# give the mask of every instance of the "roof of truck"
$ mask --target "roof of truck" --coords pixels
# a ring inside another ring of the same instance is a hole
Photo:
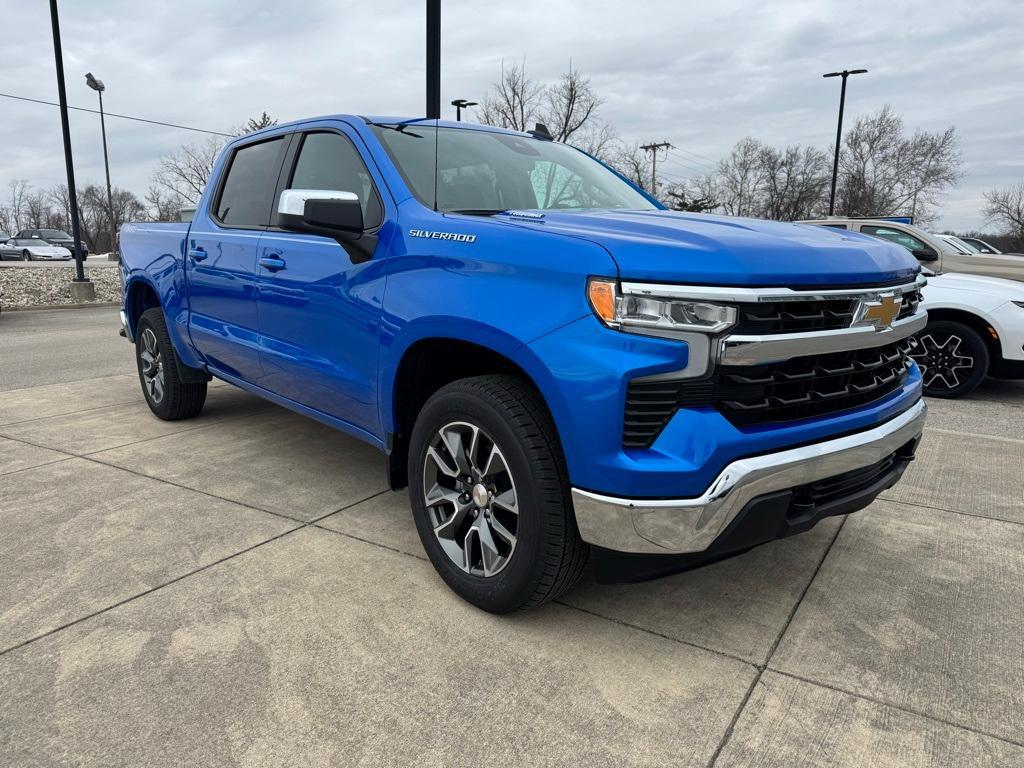
[[[373,124],[393,125],[422,123],[431,125],[435,124],[441,127],[479,130],[528,137],[529,133],[504,128],[465,121],[435,120],[422,117],[365,115],[339,114],[330,114],[299,119],[269,127],[255,133],[269,132],[294,126],[299,126],[313,122],[328,120],[335,120]]]

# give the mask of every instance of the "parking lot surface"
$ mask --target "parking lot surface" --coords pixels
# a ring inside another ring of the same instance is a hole
[[[1021,766],[1024,758],[1024,384],[989,382],[966,401],[933,401],[924,444],[902,483],[866,510],[709,567],[644,584],[600,587],[588,579],[557,603],[518,616],[484,614],[450,594],[423,555],[404,494],[387,491],[383,456],[351,438],[217,382],[199,419],[172,423],[155,420],[141,399],[130,347],[116,336],[116,312],[94,310],[0,316],[0,481],[0,765],[160,765]]]

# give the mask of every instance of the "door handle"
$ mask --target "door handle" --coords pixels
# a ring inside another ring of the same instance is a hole
[[[192,260],[196,262],[202,261],[208,258],[208,254],[204,248],[198,247],[200,248],[195,248],[188,251],[188,257]]]
[[[275,255],[273,256],[267,256],[259,258],[259,263],[261,266],[269,271],[274,272],[284,269],[286,266],[286,262],[279,256]]]

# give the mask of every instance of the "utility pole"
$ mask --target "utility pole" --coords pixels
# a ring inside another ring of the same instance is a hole
[[[646,144],[639,146],[641,150],[647,151],[652,153],[651,189],[650,192],[652,196],[657,197],[656,166],[657,156],[658,150],[663,149],[667,150],[672,147],[671,143],[667,141]]]
[[[867,69],[857,69],[853,70],[846,70],[824,74],[823,78],[841,77],[842,79],[834,159],[828,216],[833,216],[834,210],[840,150],[846,89],[848,76],[853,75],[867,73]]]
[[[71,286],[72,298],[87,301],[95,298],[95,286],[85,277],[82,255],[82,248],[71,144],[62,52],[57,5],[57,0],[50,0],[50,9],[55,61],[62,129],[68,190],[68,194],[76,270]]]

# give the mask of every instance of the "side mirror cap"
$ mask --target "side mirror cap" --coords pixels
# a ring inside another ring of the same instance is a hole
[[[914,249],[912,253],[919,261],[926,262],[933,262],[938,260],[938,256],[937,252],[930,248],[922,248],[918,249]]]
[[[290,229],[329,236],[341,234],[358,235],[364,231],[364,227],[361,204],[357,195],[349,191],[326,190],[288,189],[281,192],[277,211],[279,215],[281,226]]]

